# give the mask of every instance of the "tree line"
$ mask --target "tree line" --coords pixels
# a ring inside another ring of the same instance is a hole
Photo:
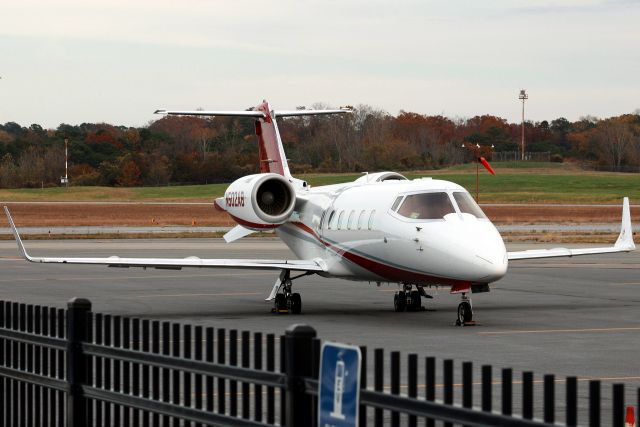
[[[45,129],[36,123],[26,128],[12,121],[0,126],[0,188],[57,186],[64,175],[64,139],[68,139],[69,178],[71,185],[148,186],[225,182],[259,170],[254,123],[248,119],[233,117],[200,118],[167,116],[141,127],[124,127],[104,123],[62,124],[55,129]],[[385,170],[437,169],[473,160],[473,154],[460,146],[465,143],[493,146],[494,151],[520,151],[521,125],[489,114],[463,119],[424,115],[402,111],[395,116],[366,105],[359,105],[352,114],[328,116],[303,116],[280,119],[278,124],[292,172],[355,172]],[[640,172],[640,111],[604,119],[588,116],[572,122],[564,118],[525,123],[526,150],[532,152],[550,152],[552,161],[574,161],[589,169]],[[490,158],[492,153],[488,150],[482,154]]]

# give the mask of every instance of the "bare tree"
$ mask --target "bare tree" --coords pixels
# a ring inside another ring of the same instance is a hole
[[[616,171],[620,171],[623,161],[632,147],[634,136],[631,130],[629,123],[625,123],[614,119],[608,119],[599,123],[596,135],[597,148],[606,160]]]

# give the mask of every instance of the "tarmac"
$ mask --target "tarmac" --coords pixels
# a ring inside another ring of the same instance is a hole
[[[72,297],[85,297],[92,301],[94,311],[99,312],[279,334],[292,324],[303,323],[314,326],[320,338],[389,350],[399,350],[404,355],[415,352],[420,356],[437,356],[439,365],[446,358],[455,359],[457,384],[460,362],[473,361],[477,370],[482,363],[494,365],[494,379],[499,380],[500,368],[514,367],[514,380],[520,381],[522,371],[533,371],[537,381],[546,373],[557,374],[557,396],[562,396],[565,376],[578,376],[582,413],[586,404],[587,379],[600,379],[603,385],[603,421],[609,421],[606,409],[610,404],[612,383],[625,383],[627,400],[635,405],[640,384],[640,275],[640,252],[547,260],[511,262],[507,276],[491,286],[491,292],[472,295],[476,327],[454,327],[459,295],[450,295],[446,289],[428,291],[434,299],[423,299],[424,311],[395,313],[392,302],[396,286],[351,282],[312,276],[303,277],[294,282],[294,290],[302,295],[302,315],[277,315],[270,313],[271,304],[264,301],[276,279],[277,272],[230,270],[187,269],[180,271],[105,268],[101,266],[30,264],[18,258],[15,241],[0,241],[0,299],[61,307]],[[25,242],[31,255],[72,256],[99,256],[184,257],[285,259],[294,257],[278,239],[264,238],[226,244],[220,239],[81,240],[42,240]],[[510,244],[510,250],[546,247],[539,244]],[[541,383],[536,383],[536,396],[541,397]],[[500,394],[497,383],[493,395]],[[535,410],[540,415],[541,403]],[[520,400],[513,398],[516,408]]]
[[[97,239],[102,234],[152,234],[156,235],[176,233],[217,233],[229,231],[232,227],[216,226],[58,226],[54,227],[19,227],[20,235],[45,235],[49,234],[53,236],[62,235],[96,235]],[[567,223],[511,224],[495,225],[500,233],[526,232],[568,232],[601,233],[619,232],[621,223],[593,223],[575,224]],[[0,235],[12,235],[12,230],[8,227],[0,227]],[[637,227],[633,229],[637,231]]]

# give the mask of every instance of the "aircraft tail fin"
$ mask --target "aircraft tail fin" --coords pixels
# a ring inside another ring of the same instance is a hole
[[[260,111],[265,115],[255,120],[255,132],[258,139],[260,168],[260,173],[275,173],[283,176],[287,178],[291,177],[286,156],[284,150],[278,127],[274,116],[267,102],[265,101],[256,107],[256,111]]]
[[[155,114],[176,115],[209,116],[234,116],[255,118],[255,131],[258,138],[260,165],[260,173],[275,173],[287,177],[291,177],[286,156],[276,121],[276,117],[286,117],[312,115],[338,114],[352,112],[353,108],[349,106],[338,109],[275,111],[271,109],[267,101],[263,102],[252,110],[242,111],[182,111],[156,110]]]

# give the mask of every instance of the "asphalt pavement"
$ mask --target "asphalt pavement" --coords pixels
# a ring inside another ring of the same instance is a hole
[[[281,334],[291,323],[311,324],[324,339],[395,350],[443,359],[452,358],[457,365],[464,361],[493,365],[497,376],[501,367],[515,368],[514,379],[519,380],[522,371],[532,370],[540,381],[543,374],[555,373],[559,381],[559,397],[565,376],[577,376],[583,380],[600,379],[603,384],[604,407],[610,403],[610,383],[626,383],[627,400],[635,403],[640,381],[640,275],[640,252],[564,259],[512,262],[507,277],[491,286],[491,292],[473,295],[474,312],[478,325],[474,327],[454,327],[459,296],[442,289],[429,291],[435,298],[423,301],[426,311],[394,313],[392,301],[395,286],[368,284],[308,276],[294,281],[294,289],[302,294],[303,312],[299,315],[275,315],[270,312],[270,303],[264,301],[277,277],[277,272],[230,270],[185,269],[181,271],[122,269],[92,266],[30,264],[18,258],[14,241],[0,241],[0,299],[63,307],[71,297],[85,297],[93,302],[93,311],[221,327]],[[185,257],[286,259],[294,256],[276,239],[246,239],[229,245],[218,239],[187,239],[26,241],[27,248],[33,255]],[[537,244],[513,244],[511,250],[545,247]],[[586,396],[587,383],[580,381],[581,396]],[[584,410],[585,398],[579,402]]]

